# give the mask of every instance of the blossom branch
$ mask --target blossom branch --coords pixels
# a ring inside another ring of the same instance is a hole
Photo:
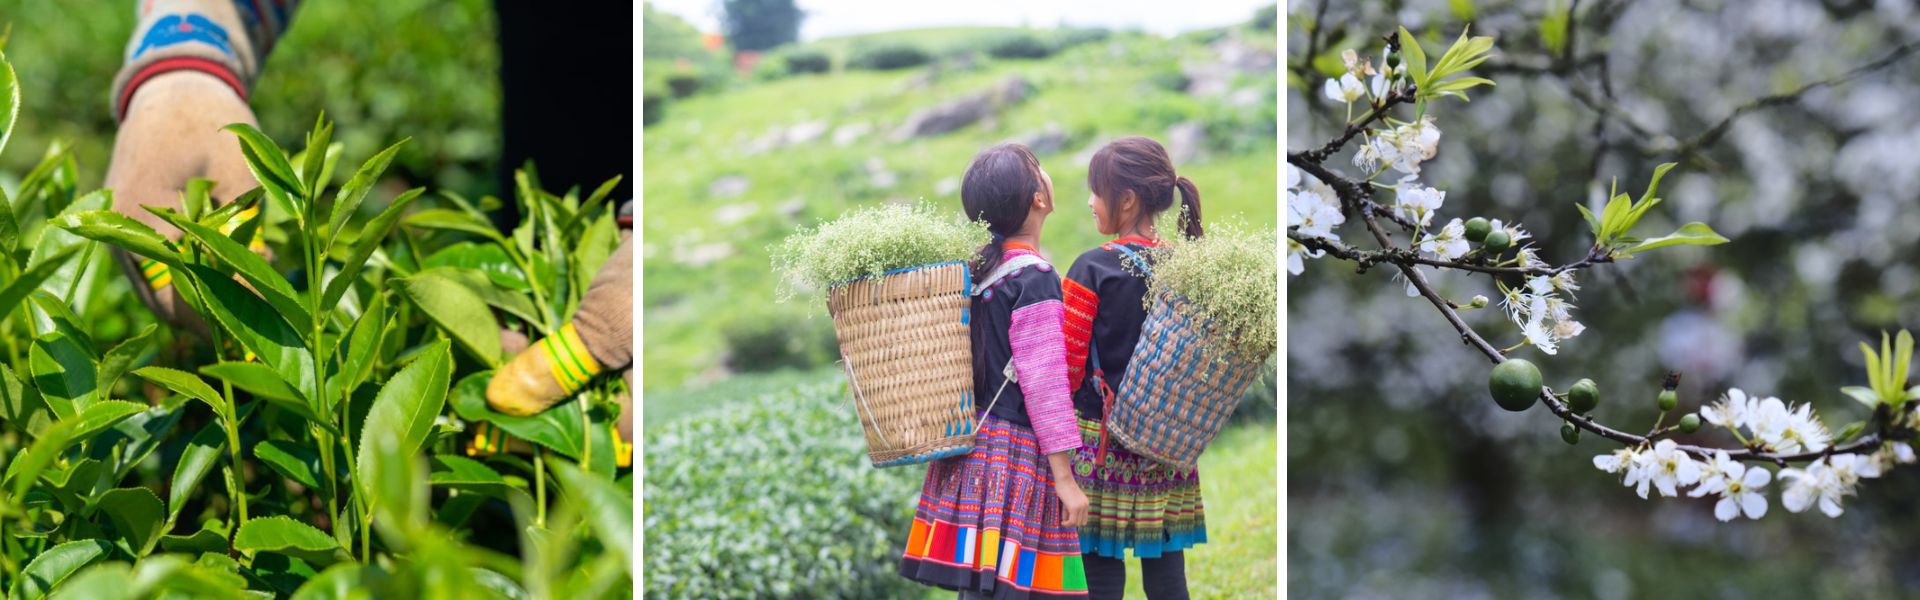
[[[1308,238],[1289,232],[1289,238],[1342,259],[1369,264],[1385,262],[1395,265],[1418,294],[1432,304],[1459,334],[1463,343],[1474,348],[1496,365],[1507,360],[1504,353],[1488,341],[1460,316],[1453,304],[1438,293],[1416,266],[1428,263],[1396,259],[1414,254],[1410,250],[1400,247],[1378,222],[1371,188],[1335,172],[1299,153],[1289,153],[1289,162],[1330,186],[1344,205],[1352,208],[1359,214],[1367,230],[1381,247],[1380,251],[1362,251],[1333,241]],[[1746,448],[1725,449],[1681,444],[1677,450],[1709,461],[1722,451],[1732,460],[1771,463],[1782,466],[1790,463],[1810,461],[1835,454],[1867,454],[1879,448],[1886,430],[1883,424],[1879,431],[1864,434],[1853,441],[1818,451],[1794,453],[1775,453]],[[1575,413],[1558,394],[1549,389],[1542,389],[1541,399],[1551,412],[1561,419],[1593,434],[1633,447],[1650,446],[1660,434],[1642,436],[1608,427],[1589,416]],[[1564,271],[1581,263],[1571,263],[1558,268]]]

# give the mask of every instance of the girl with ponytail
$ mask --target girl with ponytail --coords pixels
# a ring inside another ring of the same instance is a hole
[[[1095,153],[1089,166],[1090,204],[1099,232],[1116,238],[1077,257],[1063,283],[1067,360],[1082,444],[1074,459],[1075,474],[1091,505],[1088,523],[1079,530],[1090,598],[1121,598],[1127,576],[1124,560],[1129,549],[1141,562],[1143,586],[1149,600],[1187,599],[1183,549],[1207,541],[1197,469],[1178,470],[1130,452],[1106,436],[1104,420],[1139,337],[1147,313],[1143,302],[1152,261],[1145,250],[1163,245],[1154,222],[1166,210],[1179,209],[1176,235],[1198,239],[1203,233],[1199,192],[1191,179],[1177,175],[1165,147],[1152,139],[1134,136],[1117,139]]]
[[[960,598],[1086,598],[1087,586],[1078,531],[1087,519],[1088,503],[1075,478],[1071,462],[1081,443],[1069,387],[1060,278],[1036,250],[1044,221],[1054,208],[1052,182],[1031,152],[1020,144],[1002,144],[978,153],[962,179],[962,205],[969,219],[985,222],[993,237],[974,266],[970,322],[973,356],[973,399],[978,416],[971,453],[930,462],[899,569],[902,575],[919,582],[960,591]]]

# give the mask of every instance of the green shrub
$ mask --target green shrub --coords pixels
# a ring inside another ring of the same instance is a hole
[[[1045,58],[1055,53],[1058,48],[1053,44],[1030,32],[1020,32],[996,36],[986,43],[986,52],[995,58],[1008,59],[1034,59]]]
[[[862,277],[878,276],[889,270],[972,258],[991,239],[984,223],[965,220],[957,213],[924,204],[885,204],[850,210],[838,219],[811,228],[803,227],[777,246],[770,248],[774,270],[780,278],[779,298],[789,298],[795,290],[821,288]]]
[[[683,99],[699,92],[705,85],[703,81],[699,76],[689,73],[676,73],[666,77],[665,82],[669,89],[671,96],[676,99]]]
[[[1070,27],[1059,30],[1055,37],[1055,44],[1060,51],[1076,46],[1104,41],[1111,37],[1112,32],[1106,28],[1092,27]]]
[[[849,68],[872,70],[892,70],[922,66],[933,61],[933,54],[919,46],[902,42],[884,42],[855,49],[847,64]]]
[[[728,351],[727,366],[734,372],[758,372],[817,367],[832,362],[837,344],[830,319],[811,318],[793,311],[761,310],[730,321],[721,327]]]
[[[796,49],[786,53],[783,57],[787,73],[795,75],[803,74],[826,73],[830,71],[832,67],[831,57],[824,52],[813,49]]]
[[[643,115],[643,126],[650,126],[664,120],[668,99],[664,94],[649,91],[643,95],[642,111]]]
[[[909,528],[924,468],[874,469],[869,466],[861,430],[851,411],[840,407],[845,396],[843,384],[822,382],[736,402],[727,407],[663,425],[649,425],[646,435],[645,586],[647,598],[899,598],[919,596],[925,589],[893,573]]]

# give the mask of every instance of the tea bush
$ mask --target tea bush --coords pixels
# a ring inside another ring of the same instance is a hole
[[[929,51],[917,45],[901,42],[882,42],[855,49],[847,62],[848,68],[871,70],[894,70],[921,66],[932,62],[934,57]]]
[[[1057,47],[1052,43],[1032,33],[1023,31],[995,37],[986,44],[987,53],[995,58],[1010,59],[1032,59],[1045,58],[1057,51]]]
[[[797,49],[784,53],[783,58],[787,72],[794,75],[816,73],[825,73],[830,71],[832,67],[831,57],[824,52],[810,49]]]
[[[230,126],[261,186],[222,206],[212,204],[208,180],[189,182],[178,209],[146,207],[184,233],[176,242],[111,209],[111,191],[76,194],[77,162],[56,148],[23,178],[0,215],[0,403],[0,585],[18,598],[279,597],[341,598],[362,590],[379,597],[625,597],[631,588],[631,487],[615,465],[612,438],[619,379],[596,382],[574,400],[532,418],[493,414],[481,396],[492,366],[501,362],[500,329],[552,332],[577,305],[586,283],[618,243],[606,185],[587,198],[540,191],[537,172],[522,172],[517,196],[526,216],[510,233],[495,232],[481,208],[451,193],[421,210],[423,189],[374,196],[375,183],[406,147],[404,139],[359,165],[339,190],[326,191],[341,151],[323,118],[306,137],[305,151],[290,155],[264,133],[243,124]],[[165,268],[185,305],[205,326],[205,338],[150,325],[130,334],[83,316],[104,312],[143,313],[109,255],[121,250]],[[533,455],[469,458],[458,451],[465,430],[485,420],[532,444]],[[0,145],[7,140],[21,108],[12,68],[0,59]],[[251,252],[244,243],[264,230],[273,260]]]
[[[648,598],[899,598],[921,594],[923,588],[894,574],[900,543],[909,528],[915,499],[925,468],[873,469],[866,460],[866,447],[853,410],[842,405],[846,392],[836,378],[814,378],[811,382],[729,403],[725,411],[711,411],[647,429],[648,493],[644,517],[647,552],[645,592]]]

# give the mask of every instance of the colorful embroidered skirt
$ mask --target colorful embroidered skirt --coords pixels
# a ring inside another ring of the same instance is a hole
[[[1103,466],[1096,469],[1095,463],[1102,423],[1080,418],[1083,446],[1074,459],[1075,475],[1091,504],[1088,524],[1079,530],[1082,553],[1124,559],[1126,550],[1131,549],[1136,557],[1151,558],[1206,542],[1203,503],[1197,469],[1178,470],[1128,451],[1109,435]]]
[[[1053,598],[1085,598],[1087,587],[1077,530],[1059,525],[1065,515],[1054,489],[1048,464],[1031,429],[989,415],[975,436],[975,448],[968,454],[930,462],[899,573],[918,582],[950,589],[971,590],[996,599]]]

